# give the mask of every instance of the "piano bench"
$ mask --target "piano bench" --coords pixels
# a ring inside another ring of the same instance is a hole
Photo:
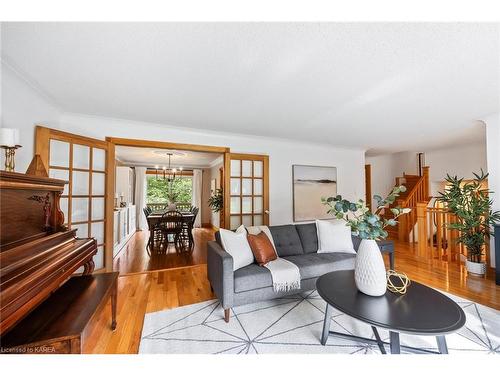
[[[1,338],[0,353],[47,354],[81,353],[85,336],[85,329],[94,316],[100,312],[110,298],[111,300],[112,320],[110,328],[114,330],[116,325],[117,281],[119,272],[111,272],[82,276],[75,276],[70,279]]]

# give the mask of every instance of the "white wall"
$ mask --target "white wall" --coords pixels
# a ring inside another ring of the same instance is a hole
[[[210,196],[210,183],[211,173],[210,168],[204,168],[202,171],[202,190],[201,205],[199,214],[201,215],[201,221],[202,225],[210,223],[211,219],[211,211],[208,205],[208,200]]]
[[[133,193],[134,188],[133,184],[134,182],[133,175],[133,171],[130,167],[122,166],[117,166],[115,173],[115,192],[118,196],[118,204],[120,201],[120,197],[123,193],[123,201],[129,204],[132,204],[134,200]]]
[[[492,196],[493,202],[493,210],[500,210],[500,112],[483,118],[483,122],[486,124],[487,144],[487,169],[489,173],[488,184],[489,189],[494,192]],[[491,238],[490,249],[490,254],[491,266],[495,268],[495,255],[494,238]]]
[[[101,139],[107,136],[165,141],[230,147],[231,151],[241,153],[267,154],[270,158],[270,223],[275,224],[292,223],[292,165],[297,164],[331,166],[336,166],[338,173],[338,192],[349,199],[358,199],[364,197],[364,150],[346,149],[315,144],[296,142],[270,138],[238,135],[191,129],[170,127],[163,125],[73,114],[64,114],[61,118],[61,127],[67,131]]]
[[[431,195],[436,196],[443,186],[443,182],[446,174],[455,175],[468,179],[473,178],[473,172],[479,172],[481,168],[487,171],[486,154],[486,146],[485,142],[475,143],[425,151],[425,164],[430,167],[430,185]],[[417,150],[376,156],[366,158],[366,163],[372,165],[372,190],[373,194],[385,195],[391,190],[395,183],[395,178],[403,175],[404,172],[408,174],[417,174]]]
[[[473,179],[473,172],[479,172],[481,168],[486,171],[487,170],[486,145],[485,141],[484,142],[463,145],[425,152],[426,165],[430,166],[429,176],[430,174],[431,195],[437,196],[439,191],[444,187],[443,181],[447,174],[454,175],[468,179]]]
[[[392,189],[395,185],[395,178],[403,175],[403,173],[412,174],[416,174],[416,153],[401,152],[400,153],[388,154],[370,157],[366,157],[366,164],[371,164],[372,195],[378,195],[385,197]]]
[[[50,127],[58,128],[61,111],[56,106],[52,104],[48,98],[9,66],[2,59],[1,68],[1,127],[10,128],[16,128],[20,130],[20,142],[23,147],[17,150],[16,155],[16,166],[15,170],[18,172],[25,172],[34,154],[34,125],[42,123]],[[2,151],[0,160],[2,167],[4,163],[4,153]]]

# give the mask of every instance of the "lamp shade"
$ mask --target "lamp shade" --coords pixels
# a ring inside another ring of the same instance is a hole
[[[0,146],[10,147],[14,147],[19,144],[19,131],[18,129],[6,128],[0,128]]]

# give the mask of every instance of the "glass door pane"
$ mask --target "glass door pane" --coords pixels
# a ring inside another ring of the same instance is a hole
[[[233,154],[231,157],[230,167],[231,165],[229,186],[230,200],[229,214],[230,222],[230,228],[235,229],[242,224],[246,226],[261,225],[267,225],[269,221],[268,218],[268,193],[267,188],[268,174],[268,157],[263,155],[253,155]]]
[[[84,141],[81,137],[75,137],[70,134],[65,137],[58,132],[57,139],[51,139],[49,134],[48,167],[49,177],[65,180],[69,182],[65,187],[59,204],[65,216],[65,224],[70,229],[77,229],[76,237],[83,238],[95,237],[98,244],[98,252],[94,257],[95,269],[103,268],[105,259],[106,229],[106,143],[99,140]]]

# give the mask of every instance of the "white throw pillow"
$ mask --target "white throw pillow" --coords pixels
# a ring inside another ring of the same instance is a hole
[[[219,230],[221,242],[224,249],[227,252],[233,257],[233,271],[251,264],[254,263],[254,257],[251,249],[247,239],[247,233],[246,229],[241,225],[235,232],[229,231],[231,230],[221,229]]]
[[[333,252],[349,253],[356,254],[354,248],[351,235],[351,228],[346,225],[345,221],[339,220],[332,220],[328,221],[324,220],[316,220],[317,233],[318,237],[318,253],[335,253]]]

